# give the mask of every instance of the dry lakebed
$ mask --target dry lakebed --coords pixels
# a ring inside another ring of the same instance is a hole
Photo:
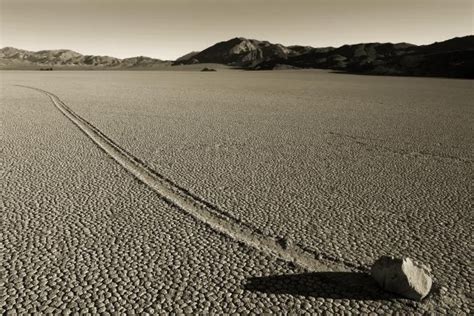
[[[387,314],[396,312],[412,314],[472,314],[472,214],[471,203],[474,82],[467,80],[346,75],[319,70],[247,71],[220,69],[216,72],[182,71],[1,71],[1,154],[0,305],[4,314],[61,313],[128,313],[243,314],[282,313]],[[418,303],[381,290],[368,274],[369,266],[382,255],[409,256],[430,266],[434,283],[430,295]]]

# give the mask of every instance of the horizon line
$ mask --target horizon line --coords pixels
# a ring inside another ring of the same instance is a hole
[[[174,61],[192,52],[200,52],[219,43],[225,42],[229,41],[233,39],[245,39],[250,40],[265,41],[273,44],[277,44],[285,46],[285,47],[298,46],[317,48],[329,48],[327,47],[337,48],[342,47],[347,45],[372,44],[378,43],[379,44],[406,44],[418,46],[423,46],[446,41],[457,38],[461,38],[465,37],[474,36],[474,34],[470,34],[466,35],[460,35],[441,40],[438,40],[434,42],[425,43],[421,44],[416,44],[408,42],[384,42],[380,41],[347,43],[339,46],[316,46],[301,44],[285,44],[247,37],[238,36],[232,37],[226,40],[217,41],[201,50],[197,50],[189,51],[179,56],[174,59],[165,59],[157,57],[152,57],[148,55],[136,55],[122,58],[118,57],[108,54],[89,54],[80,52],[80,48],[79,50],[68,48],[58,48],[42,49],[36,50],[19,48],[11,45],[6,45],[0,48],[1,49],[10,48],[22,50],[37,53],[43,51],[56,51],[65,50],[74,52],[80,54],[84,56],[90,56],[109,57],[118,59],[122,60],[132,58],[145,57],[165,61]]]

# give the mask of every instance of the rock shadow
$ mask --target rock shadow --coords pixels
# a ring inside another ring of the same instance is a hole
[[[388,300],[402,298],[396,294],[388,293],[380,289],[373,279],[367,273],[349,272],[316,272],[310,273],[283,275],[256,277],[248,278],[243,288],[250,291],[278,294],[286,294],[303,296],[308,297],[316,297],[336,299],[377,300]]]

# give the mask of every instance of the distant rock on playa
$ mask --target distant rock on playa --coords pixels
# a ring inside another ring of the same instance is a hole
[[[387,291],[396,293],[410,299],[419,301],[426,297],[430,291],[432,284],[432,279],[430,273],[430,269],[424,265],[416,262],[409,258],[398,258],[383,256],[375,262],[371,269],[371,274],[380,287]]]
[[[212,68],[204,67],[206,68],[204,68],[200,71],[205,72],[215,72],[216,70]]]

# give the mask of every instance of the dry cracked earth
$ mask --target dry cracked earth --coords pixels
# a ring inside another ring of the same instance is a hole
[[[295,313],[374,314],[405,313],[472,314],[472,214],[469,201],[472,172],[472,82],[461,80],[375,77],[334,74],[322,71],[244,72],[225,70],[214,73],[184,72],[1,72],[2,187],[0,245],[0,306],[5,314],[56,313],[195,313],[228,314]],[[322,262],[322,267],[311,271],[220,231],[134,177],[67,118],[44,93],[14,85],[26,85],[53,93],[78,115],[160,175],[252,231],[263,239],[282,240],[284,245],[295,245]],[[365,271],[382,254],[405,255],[421,260],[432,267],[436,283],[431,295],[420,304],[380,291]]]

